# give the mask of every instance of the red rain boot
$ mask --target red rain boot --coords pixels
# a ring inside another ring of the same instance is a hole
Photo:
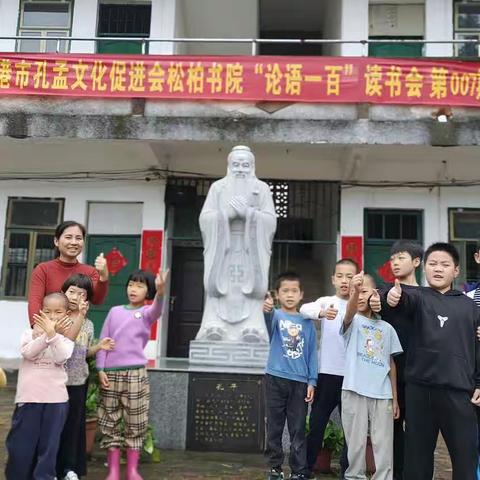
[[[121,455],[120,448],[108,448],[107,458],[109,471],[108,475],[105,480],[120,480],[120,457]]]
[[[127,451],[127,463],[126,476],[126,480],[143,480],[137,470],[140,456],[140,451],[135,449],[130,449],[130,447]]]

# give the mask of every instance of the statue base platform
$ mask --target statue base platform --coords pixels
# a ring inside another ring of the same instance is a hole
[[[269,352],[269,344],[257,343],[237,343],[239,342],[209,341],[194,340],[190,342],[189,357],[190,364],[195,365],[226,366],[237,367],[265,368]]]
[[[154,430],[157,446],[161,449],[197,450],[201,451],[245,453],[261,453],[265,446],[264,369],[257,368],[191,365],[187,359],[160,358],[148,369],[151,393],[151,406],[149,420]]]

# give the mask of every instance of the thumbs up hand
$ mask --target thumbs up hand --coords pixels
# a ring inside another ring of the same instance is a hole
[[[264,313],[268,313],[272,311],[273,310],[274,302],[274,301],[270,292],[267,292],[267,293],[264,300],[263,307],[263,311]]]
[[[402,289],[400,283],[398,279],[395,280],[395,285],[392,287],[388,293],[387,298],[387,302],[390,307],[396,307],[398,304],[400,300],[402,293]]]
[[[334,320],[336,317],[338,313],[338,309],[337,308],[336,309],[334,304],[331,304],[325,311],[323,317],[328,320]]]
[[[369,300],[369,304],[371,309],[374,313],[379,313],[381,310],[381,301],[380,296],[377,290],[375,288]]]
[[[358,292],[360,291],[361,287],[363,284],[364,278],[364,274],[363,269],[361,272],[352,277],[351,282],[351,288],[352,288]]]
[[[104,258],[104,254],[102,251],[97,257],[95,261],[95,268],[98,272],[100,277],[100,281],[104,282],[108,280],[109,276],[107,261],[105,257]]]
[[[157,295],[161,296],[164,294],[165,288],[169,274],[169,269],[163,272],[161,269],[159,269],[156,276],[155,280],[155,284],[157,293]]]

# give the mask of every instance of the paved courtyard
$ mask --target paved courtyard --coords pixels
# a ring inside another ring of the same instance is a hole
[[[141,471],[145,480],[189,480],[206,479],[229,480],[260,480],[265,478],[265,469],[262,455],[229,454],[221,453],[210,453],[171,451],[161,451],[161,463],[148,463],[142,464]],[[8,432],[13,408],[14,386],[10,380],[8,387],[0,389],[0,440],[2,447],[0,451],[0,466],[3,476],[6,454],[4,446],[5,438]],[[435,480],[446,480],[451,478],[451,467],[443,442],[439,442],[436,454],[436,467]],[[106,477],[105,455],[97,448],[89,465],[88,480],[102,480]],[[317,477],[323,479],[335,479],[335,476],[322,475]]]

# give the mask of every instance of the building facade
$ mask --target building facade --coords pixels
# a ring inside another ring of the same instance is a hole
[[[162,266],[171,268],[172,278],[164,315],[148,347],[148,357],[187,357],[189,343],[200,325],[203,302],[203,264],[198,215],[211,182],[225,174],[227,154],[234,144],[249,144],[256,156],[257,175],[270,183],[280,221],[273,248],[271,276],[286,268],[299,270],[305,278],[307,300],[328,292],[333,262],[342,254],[355,255],[378,279],[390,278],[386,262],[391,244],[402,237],[427,245],[435,241],[455,241],[460,250],[462,272],[459,284],[477,279],[478,272],[472,258],[476,240],[480,237],[479,111],[475,108],[371,104],[171,100],[128,98],[1,95],[0,91],[0,312],[10,327],[0,338],[0,357],[16,357],[19,334],[27,324],[26,299],[31,271],[38,262],[53,258],[52,234],[57,222],[70,218],[86,224],[89,234],[83,261],[91,262],[99,252],[121,257],[122,268],[112,276],[110,296],[105,306],[91,310],[98,331],[110,305],[123,302],[126,275],[147,260],[147,236],[154,233]],[[2,52],[48,52],[65,54],[264,55],[316,56],[441,57],[472,61],[478,57],[478,44],[451,41],[480,39],[480,2],[444,0],[407,1],[327,0],[243,0],[156,0],[146,1],[50,0],[0,0],[0,48]],[[315,42],[289,42],[285,39],[309,39]],[[253,39],[274,39],[268,43]]]

